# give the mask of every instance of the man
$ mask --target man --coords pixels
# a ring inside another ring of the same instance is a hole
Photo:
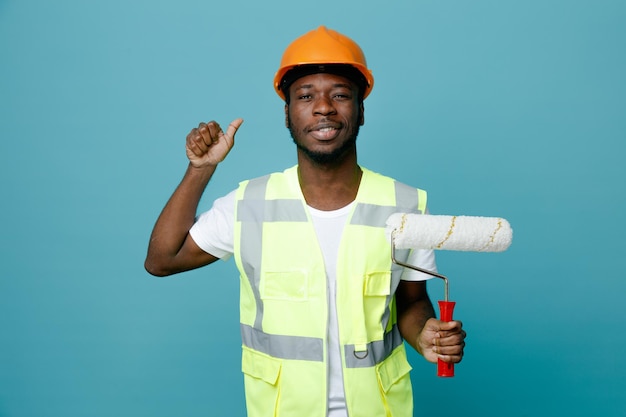
[[[445,323],[435,319],[422,274],[391,264],[390,245],[385,233],[385,219],[394,211],[426,213],[426,193],[367,170],[357,163],[356,137],[365,119],[363,102],[373,87],[373,78],[360,47],[347,37],[323,26],[298,38],[287,48],[275,78],[275,90],[285,101],[285,122],[296,145],[298,165],[283,171],[240,183],[240,188],[215,201],[212,209],[196,218],[197,205],[218,164],[224,160],[234,144],[234,136],[244,120],[236,118],[224,132],[216,122],[202,123],[188,134],[186,147],[189,165],[182,181],[163,210],[153,230],[145,265],[149,272],[160,277],[203,266],[233,254],[241,276],[240,320],[243,346],[242,359],[248,416],[334,417],[413,416],[412,390],[403,338],[429,361],[459,362],[463,354],[465,333],[459,321]],[[426,269],[435,270],[433,251],[401,251],[401,259]]]

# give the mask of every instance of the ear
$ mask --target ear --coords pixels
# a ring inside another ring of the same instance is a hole
[[[289,112],[288,106],[286,103],[284,107],[285,117],[285,125],[288,129],[289,127],[289,117],[288,110]]]
[[[359,120],[359,125],[362,126],[364,125],[364,105],[362,101],[361,102],[359,106],[359,115],[360,113]]]

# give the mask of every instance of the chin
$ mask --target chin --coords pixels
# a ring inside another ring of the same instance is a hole
[[[351,150],[355,149],[356,145],[356,136],[343,143],[340,147],[325,151],[321,151],[313,150],[300,143],[294,138],[294,142],[300,151],[311,161],[321,165],[333,164],[339,162],[345,158],[345,156],[349,154]]]

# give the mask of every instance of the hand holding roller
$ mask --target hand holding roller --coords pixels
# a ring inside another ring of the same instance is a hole
[[[438,302],[440,310],[440,319],[445,322],[452,321],[453,310],[456,303],[449,300],[449,290],[448,279],[443,275],[396,260],[395,249],[429,249],[486,252],[502,252],[510,246],[512,239],[512,230],[508,221],[502,218],[490,217],[426,215],[403,213],[395,213],[388,218],[386,231],[391,241],[391,251],[392,261],[398,265],[422,272],[444,280],[444,300]],[[438,377],[454,377],[454,364],[438,360]]]

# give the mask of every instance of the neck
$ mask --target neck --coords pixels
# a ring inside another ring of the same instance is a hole
[[[309,160],[299,156],[298,160],[299,164],[298,171],[300,186],[306,201],[308,205],[319,210],[329,211],[338,209],[344,207],[354,201],[357,195],[362,175],[362,171],[356,161],[356,157],[336,165],[321,165],[313,163]]]

